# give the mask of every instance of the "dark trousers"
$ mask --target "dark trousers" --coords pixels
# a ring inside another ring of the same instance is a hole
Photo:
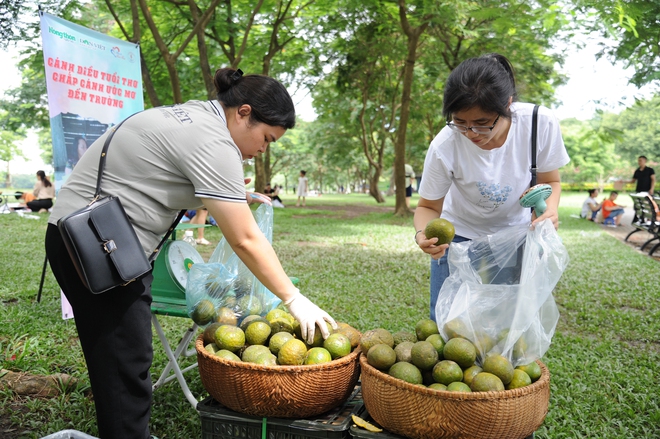
[[[92,294],[82,283],[69,256],[57,227],[49,223],[46,235],[46,252],[52,270],[58,283],[72,306],[76,325],[87,366],[96,409],[99,433],[101,439],[146,439],[150,437],[148,425],[152,398],[152,384],[149,370],[153,359],[150,304],[152,300],[150,289],[153,277],[150,273],[141,279],[122,287],[118,287],[101,294]]]
[[[34,212],[38,212],[41,209],[49,209],[53,206],[53,202],[52,199],[38,199],[26,203],[28,208]]]
[[[448,263],[448,254],[451,250],[451,243],[444,256],[437,260],[431,258],[430,267],[431,265],[430,276],[430,318],[436,322],[436,306],[440,290],[445,281],[450,275]],[[456,234],[452,242],[462,242],[469,241],[469,239]]]

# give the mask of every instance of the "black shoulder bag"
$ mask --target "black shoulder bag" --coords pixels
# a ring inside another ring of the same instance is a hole
[[[186,211],[181,211],[161,241],[148,259],[132,225],[118,197],[114,196],[101,197],[101,182],[109,144],[116,131],[128,118],[115,127],[106,139],[101,153],[95,194],[93,199],[87,206],[60,219],[57,225],[69,254],[84,285],[94,294],[102,293],[118,286],[124,286],[140,278],[152,269],[151,263]]]

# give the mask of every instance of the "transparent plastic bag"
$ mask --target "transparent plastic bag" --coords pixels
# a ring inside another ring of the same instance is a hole
[[[207,263],[197,263],[192,266],[188,275],[186,290],[186,299],[188,314],[201,326],[216,321],[222,323],[238,325],[241,320],[249,315],[265,315],[280,304],[281,300],[266,288],[237,256],[223,236]],[[261,204],[254,213],[257,224],[268,240],[272,243],[273,213],[272,205]],[[201,311],[200,303],[206,300],[210,301],[213,305],[215,313],[207,312],[211,308]]]
[[[490,352],[499,352],[516,366],[529,363],[542,357],[549,347],[559,318],[559,314],[552,292],[569,262],[568,254],[550,220],[545,220],[532,230],[526,225],[511,227],[489,236],[461,243],[452,243],[448,258],[450,274],[440,290],[436,308],[436,318],[439,330],[445,339],[457,336],[467,338],[475,344],[479,355],[478,364]]]

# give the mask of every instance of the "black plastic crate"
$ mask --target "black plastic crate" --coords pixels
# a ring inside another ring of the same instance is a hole
[[[377,433],[369,431],[352,424],[349,430],[350,433],[353,438],[372,439],[406,439],[405,437],[390,432],[384,429],[382,432]],[[382,428],[369,414],[365,409],[362,413],[361,418],[370,423],[380,428]],[[535,435],[533,434],[524,439],[534,439]]]
[[[351,415],[360,415],[364,409],[360,385],[358,385],[344,404],[324,414],[303,419],[263,418],[241,414],[227,408],[210,397],[198,403],[197,409],[200,414],[202,427],[202,439],[259,439],[263,437],[267,439],[298,439],[317,438],[342,439],[350,437],[349,429],[352,423]],[[262,437],[262,429],[267,433]]]

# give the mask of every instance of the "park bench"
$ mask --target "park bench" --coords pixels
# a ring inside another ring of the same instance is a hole
[[[643,193],[634,193],[629,195],[633,199],[634,216],[631,224],[635,229],[626,236],[625,241],[627,241],[631,235],[640,231],[645,231],[652,236],[641,246],[641,250],[645,250],[646,246],[655,241],[659,241],[654,246],[650,248],[649,255],[651,255],[660,247],[660,210],[657,202],[649,194]]]

